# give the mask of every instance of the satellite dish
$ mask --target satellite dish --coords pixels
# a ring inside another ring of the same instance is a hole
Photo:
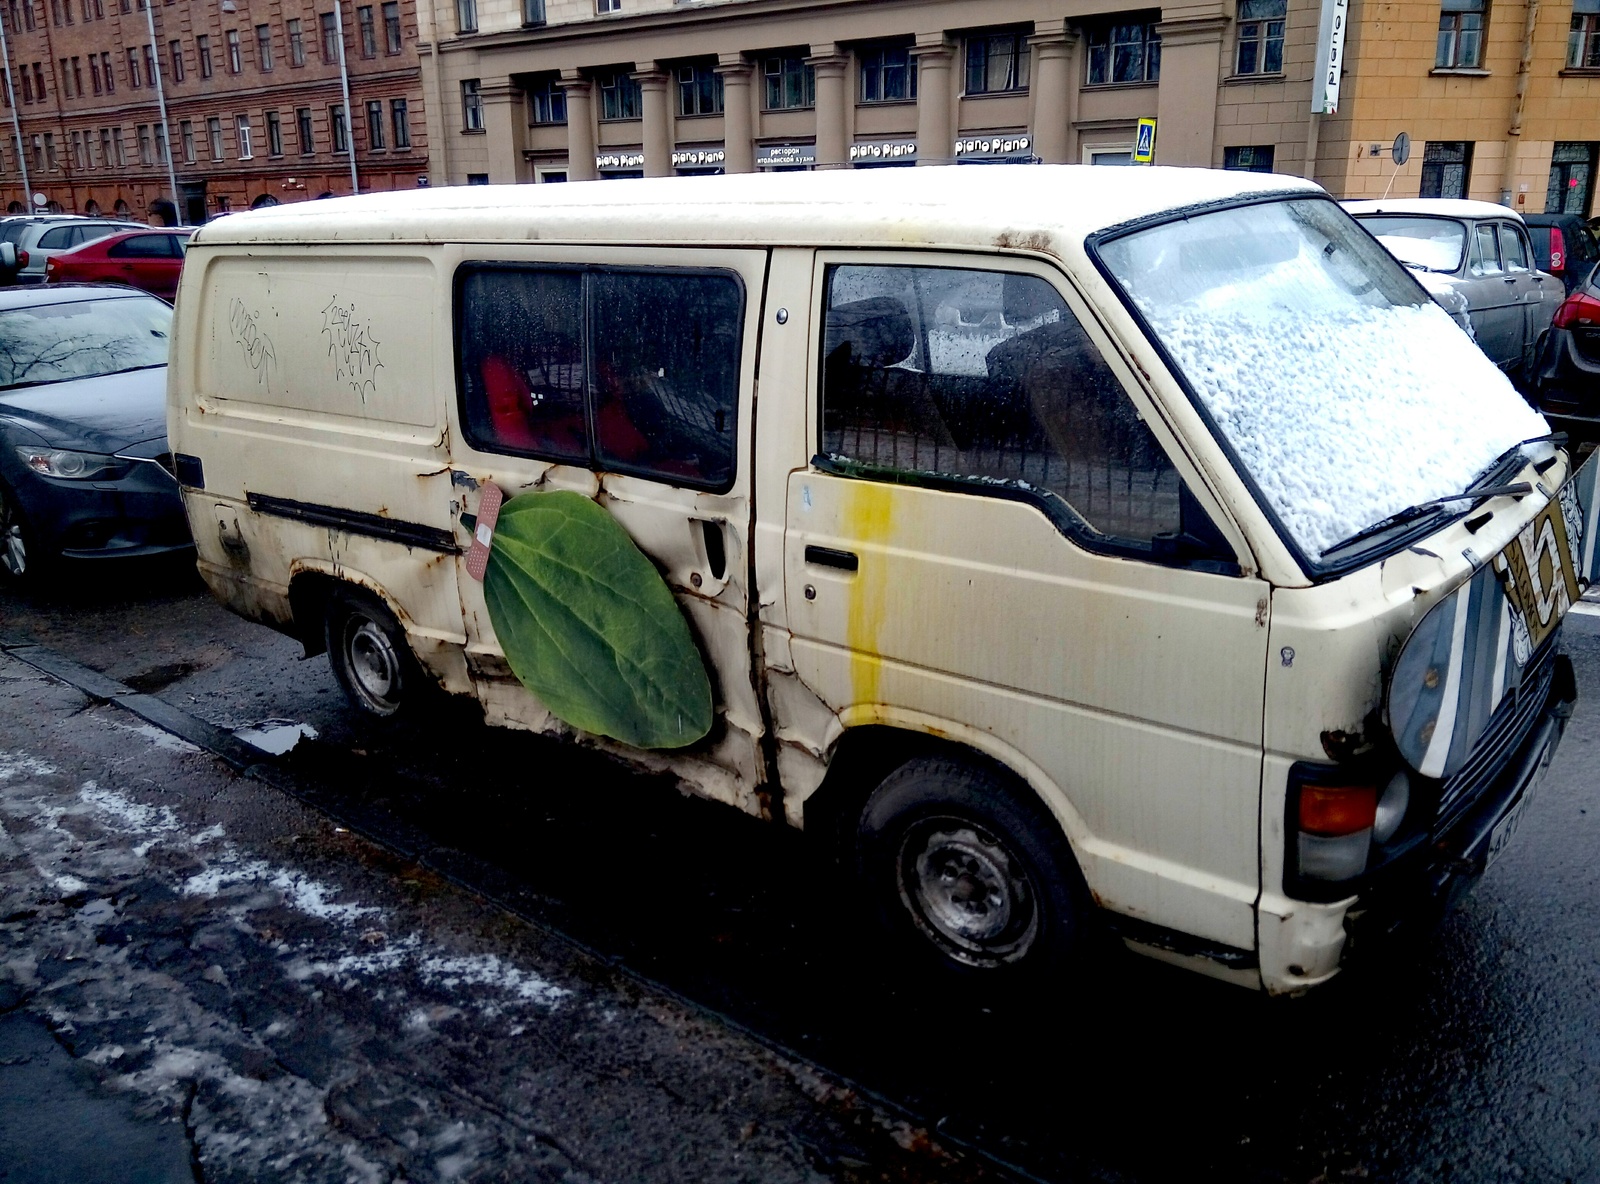
[[[1408,162],[1411,152],[1411,143],[1409,135],[1401,131],[1394,140],[1391,151],[1393,162],[1398,166],[1403,166]]]

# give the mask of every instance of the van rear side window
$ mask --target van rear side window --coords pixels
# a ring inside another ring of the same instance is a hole
[[[457,350],[463,421],[469,442],[476,448],[655,478],[694,488],[723,492],[732,486],[735,474],[738,388],[743,316],[743,287],[732,273],[480,265],[465,269],[459,281]]]
[[[1052,287],[1035,276],[947,268],[843,265],[831,267],[827,278],[822,437],[824,453],[871,474],[918,474],[996,493],[1008,490],[1040,504],[1063,529],[1093,547],[1144,556],[1156,550],[1156,538],[1181,533],[1180,478],[1085,331]]]

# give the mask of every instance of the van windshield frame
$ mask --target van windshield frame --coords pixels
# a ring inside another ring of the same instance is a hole
[[[1471,512],[1472,502],[1453,503],[1433,513],[1382,532],[1357,547],[1328,546],[1321,556],[1304,547],[1273,504],[1259,480],[1199,393],[1188,371],[1102,255],[1103,249],[1118,240],[1167,225],[1232,210],[1294,202],[1323,201],[1344,215],[1362,236],[1371,240],[1359,223],[1329,197],[1299,189],[1259,193],[1185,206],[1112,226],[1085,236],[1085,252],[1179,385],[1289,553],[1313,584],[1330,581],[1402,550]],[[1384,252],[1393,267],[1386,279],[1414,292],[1417,306],[1433,306],[1433,300],[1411,269]],[[1480,471],[1471,480],[1482,479]]]

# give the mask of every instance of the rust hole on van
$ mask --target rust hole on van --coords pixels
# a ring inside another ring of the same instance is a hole
[[[1050,249],[1050,238],[1047,233],[1040,231],[1017,231],[1008,229],[1000,233],[995,240],[996,247],[1004,249],[1030,250],[1044,252]]]

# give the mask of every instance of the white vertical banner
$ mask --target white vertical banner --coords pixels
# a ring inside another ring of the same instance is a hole
[[[1316,63],[1317,72],[1313,79],[1311,113],[1325,115],[1334,114],[1337,110],[1343,59],[1349,0],[1322,0]]]

